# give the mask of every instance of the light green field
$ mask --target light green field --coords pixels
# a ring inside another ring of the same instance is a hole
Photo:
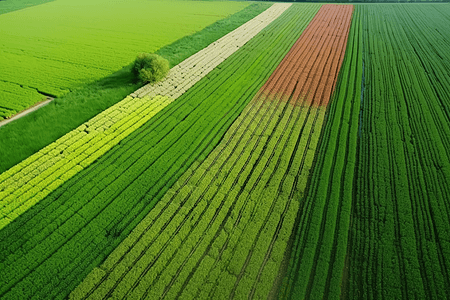
[[[44,97],[39,93],[61,96],[72,89],[106,76],[131,63],[139,52],[152,52],[185,36],[192,34],[217,21],[246,7],[249,3],[237,2],[163,1],[129,0],[125,1],[87,0],[74,1],[66,0],[59,0],[0,15],[0,119],[26,108]]]

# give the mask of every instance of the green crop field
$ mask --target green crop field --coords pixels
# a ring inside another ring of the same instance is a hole
[[[59,0],[0,15],[0,100],[0,118],[7,117],[30,106],[49,95],[59,97],[74,89],[104,77],[130,64],[139,52],[153,52],[187,35],[193,34],[216,21],[244,8],[249,3],[239,2],[225,2],[147,1],[141,0],[121,1],[89,0],[73,1]]]
[[[450,121],[448,110],[450,102],[449,33],[445,28],[450,22],[450,7],[446,5],[378,5],[356,5],[346,55],[339,83],[329,110],[329,120],[325,126],[315,167],[299,218],[293,252],[281,296],[289,298],[333,298],[337,295],[350,299],[374,298],[399,299],[448,299],[450,295],[448,271],[450,245],[448,240],[450,204],[448,189],[450,185],[449,139]]]
[[[258,3],[210,1],[91,1],[57,0],[45,3],[29,0],[1,6],[0,23],[21,28],[23,35],[13,35],[3,28],[0,55],[1,73],[28,80],[21,85],[0,79],[2,91],[19,96],[0,107],[20,107],[20,97],[30,100],[37,91],[59,96],[53,104],[0,128],[0,175],[0,299],[441,299],[450,299],[450,4],[385,4]],[[142,85],[131,82],[129,65],[141,47],[169,58],[171,71],[160,83]],[[42,70],[61,64],[60,72],[37,79],[15,71],[22,60],[27,66],[39,60]],[[78,107],[96,106],[96,113],[80,112],[76,118]],[[26,17],[36,13],[43,27],[35,26]],[[56,28],[43,22],[50,16],[55,17]],[[20,52],[28,39],[36,41]],[[144,30],[150,23],[161,30]],[[98,102],[79,100],[88,95]]]

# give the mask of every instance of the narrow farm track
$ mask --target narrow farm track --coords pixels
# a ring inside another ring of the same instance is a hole
[[[166,79],[155,85],[147,85],[115,105],[111,107],[9,170],[0,175],[0,229],[8,224],[44,198],[54,190],[103,155],[109,150],[149,120],[162,109],[171,103],[209,73],[227,58],[239,49],[286,10],[291,4],[274,4],[267,10],[171,69]]]
[[[264,298],[271,292],[300,206],[298,200],[305,187],[323,122],[325,108],[335,84],[345,48],[353,7],[345,6],[324,5],[264,85],[228,130],[221,142],[203,162],[194,163],[106,260],[103,264],[93,270],[71,295],[73,299],[101,299],[112,298],[185,299]],[[297,19],[307,24],[304,16],[295,15]]]
[[[447,30],[450,13],[448,6],[402,6],[388,5],[377,7],[360,6],[359,11],[363,19],[363,56],[366,68],[365,73],[366,88],[363,96],[361,122],[361,140],[359,144],[355,185],[356,193],[352,212],[351,241],[349,248],[349,266],[350,274],[348,290],[350,298],[450,299],[450,238],[450,205],[448,199],[450,192],[450,120],[448,112],[450,96],[448,92],[450,72],[449,63],[449,31]]]
[[[166,192],[192,164],[196,165],[205,158],[221,139],[229,127],[261,87],[295,42],[320,7],[317,3],[292,6],[247,43],[175,101],[168,105],[146,123],[123,140],[88,167],[82,170],[0,231],[1,252],[0,265],[0,295],[5,298],[53,297],[64,298],[93,270],[102,272],[102,268],[95,269],[130,233],[136,226],[154,207]],[[122,293],[121,289],[116,289],[116,293]]]

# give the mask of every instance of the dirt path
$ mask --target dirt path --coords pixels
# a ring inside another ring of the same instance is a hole
[[[344,58],[353,10],[353,5],[323,5],[322,7],[261,90],[259,101],[270,99],[275,102],[280,100],[295,106],[301,106],[305,120],[314,120],[309,133],[302,133],[310,136],[306,145],[300,150],[315,149],[318,137],[322,130],[323,116],[337,82],[338,74]],[[270,293],[270,298],[275,298],[281,285],[286,284],[283,279],[288,273],[288,262],[291,257],[290,247],[294,244],[295,235],[295,231],[290,237],[286,254],[279,270],[279,274]],[[300,208],[293,228],[297,228],[300,222],[300,214],[302,214],[302,208]],[[307,166],[303,174],[307,174]],[[295,259],[302,259],[301,256]],[[308,208],[303,208],[303,212]]]
[[[47,96],[47,99],[38,103],[31,107],[7,119],[3,120],[0,121],[0,127],[1,127],[11,122],[27,115],[30,113],[35,111],[44,106],[45,106],[55,99]]]

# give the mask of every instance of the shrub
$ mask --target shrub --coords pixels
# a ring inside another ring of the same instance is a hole
[[[142,53],[137,56],[137,57],[133,64],[132,71],[135,77],[145,83],[151,83],[159,81],[165,77],[170,69],[168,60],[156,54]]]

